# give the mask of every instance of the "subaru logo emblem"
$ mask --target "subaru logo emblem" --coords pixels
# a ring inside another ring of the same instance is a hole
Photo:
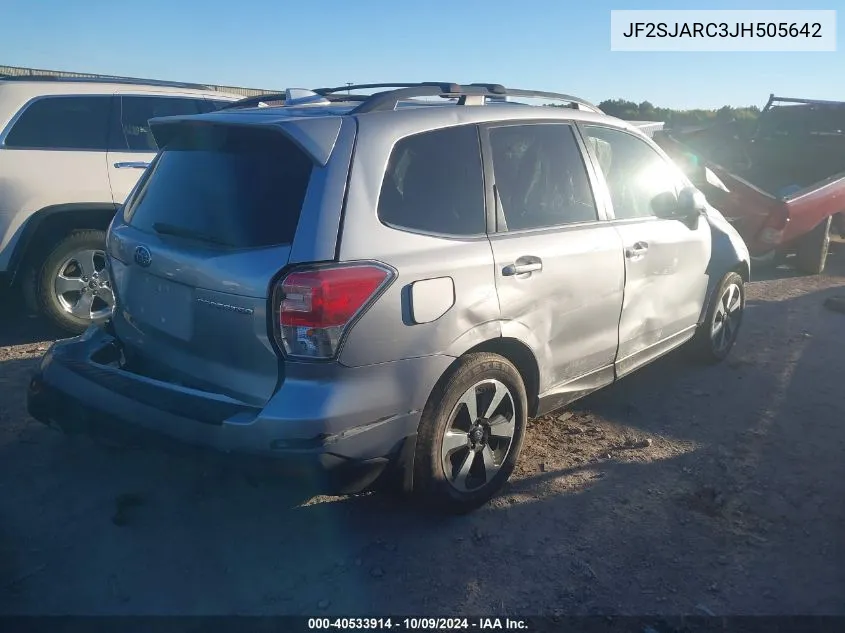
[[[151,265],[152,257],[150,251],[144,246],[136,246],[134,253],[134,259],[137,264],[142,267],[148,267]]]

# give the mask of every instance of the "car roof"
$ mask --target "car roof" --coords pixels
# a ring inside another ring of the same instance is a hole
[[[310,90],[291,88],[282,93],[265,94],[243,99],[216,112],[192,117],[212,122],[245,125],[270,125],[287,123],[297,119],[354,116],[359,120],[388,121],[418,119],[423,126],[428,125],[433,129],[461,123],[475,123],[527,119],[550,119],[612,122],[620,127],[639,132],[636,127],[606,115],[595,105],[577,96],[533,90],[511,89],[498,84],[459,84],[439,82],[362,84]],[[564,102],[565,107],[538,107],[530,104],[530,100],[544,101],[543,106],[550,106],[549,101]],[[361,90],[378,90],[377,93],[357,94]],[[169,117],[166,123],[174,123],[177,117]]]
[[[48,77],[0,77],[0,92],[13,92],[19,97],[24,96],[30,97],[61,95],[95,95],[120,93],[129,94],[168,94],[186,96],[201,96],[218,98],[229,101],[240,100],[242,96],[215,90],[198,84],[145,80],[100,79]]]
[[[336,88],[311,90],[290,89],[285,92],[247,98],[211,113],[162,117],[149,120],[152,130],[160,147],[165,147],[184,124],[250,126],[282,130],[306,149],[319,164],[326,165],[344,119],[355,118],[358,129],[391,142],[412,134],[464,124],[502,123],[512,121],[546,121],[577,122],[610,125],[647,138],[639,129],[623,121],[606,115],[593,105],[576,97],[536,91],[508,90],[498,84],[443,84],[430,82],[418,84],[394,84],[402,87],[369,95],[348,95]],[[525,99],[537,98],[567,101],[567,107],[541,107],[525,104]],[[368,84],[360,87],[384,86],[389,84]],[[516,97],[520,102],[507,101]]]
[[[352,116],[362,121],[390,125],[390,121],[417,119],[424,125],[433,129],[466,123],[491,123],[518,120],[557,120],[607,124],[641,134],[637,127],[617,118],[602,113],[561,107],[543,107],[510,102],[491,103],[486,105],[468,106],[451,103],[433,105],[427,104],[404,105],[392,110],[383,110],[356,114],[356,108],[361,103],[335,102],[334,103],[297,106],[280,106],[254,107],[239,109],[225,109],[198,115],[164,117],[156,121],[172,123],[185,119],[221,124],[271,126],[287,124],[298,119],[305,119]]]

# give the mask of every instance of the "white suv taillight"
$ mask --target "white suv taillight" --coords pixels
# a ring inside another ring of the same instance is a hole
[[[329,359],[336,355],[344,335],[356,318],[368,308],[386,286],[393,280],[395,273],[390,269],[377,264],[366,263],[341,265],[293,271],[280,280],[274,293],[275,329],[278,344],[288,356],[313,359]]]

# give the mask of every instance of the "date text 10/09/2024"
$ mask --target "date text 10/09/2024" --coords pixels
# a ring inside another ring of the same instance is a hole
[[[622,34],[626,38],[802,38],[822,38],[822,23],[754,22],[750,23],[702,22],[679,23],[653,22],[631,22]]]
[[[528,630],[528,623],[523,619],[500,618],[446,618],[404,617],[402,618],[308,618],[308,630],[423,630],[440,631],[457,630],[461,631],[470,630]]]

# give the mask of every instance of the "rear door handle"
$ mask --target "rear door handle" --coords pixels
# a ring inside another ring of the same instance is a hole
[[[502,271],[503,276],[514,276],[529,273],[538,272],[542,270],[542,262],[539,258],[533,257],[521,257],[514,262],[516,263],[505,266]]]
[[[631,259],[637,259],[643,256],[648,250],[649,246],[647,242],[640,241],[635,243],[634,245],[625,249],[625,254],[626,258]]]
[[[151,164],[147,162],[137,161],[133,162],[120,162],[114,163],[114,167],[118,169],[124,169],[128,168],[139,169],[146,169]]]

